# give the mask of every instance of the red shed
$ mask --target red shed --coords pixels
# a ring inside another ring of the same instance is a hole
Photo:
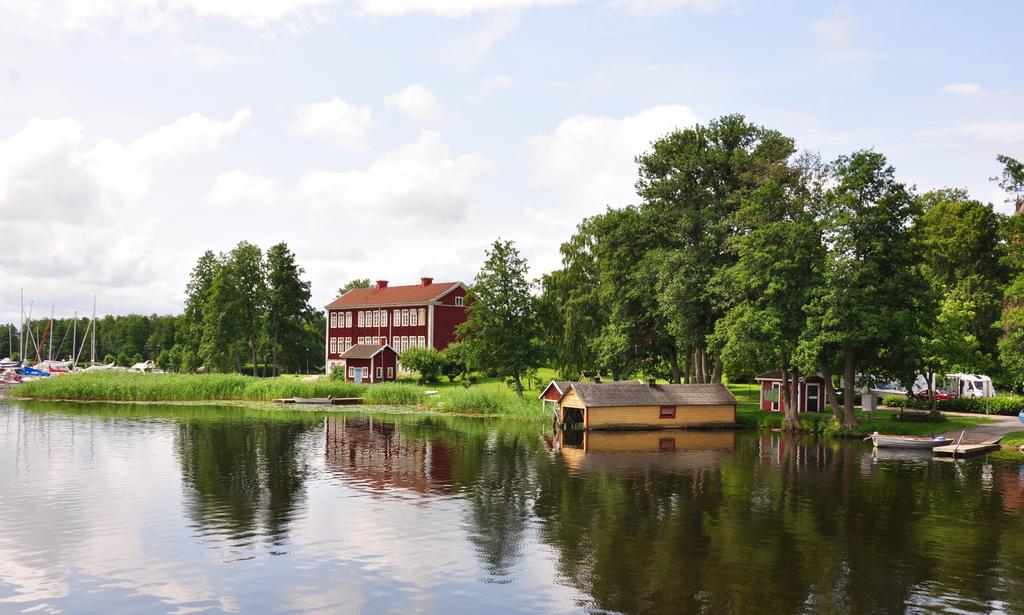
[[[553,413],[557,413],[558,404],[562,397],[568,390],[570,381],[552,380],[544,389],[539,397],[542,401],[542,407],[547,407],[549,403],[553,405]]]
[[[346,375],[346,380],[354,382],[372,383],[396,380],[397,369],[397,353],[387,344],[360,344],[353,346],[341,354],[342,365]]]
[[[783,376],[781,370],[774,370],[758,376],[756,380],[760,386],[760,409],[770,411],[784,411]],[[799,378],[798,412],[820,412],[825,410],[825,396],[824,379],[820,375]]]

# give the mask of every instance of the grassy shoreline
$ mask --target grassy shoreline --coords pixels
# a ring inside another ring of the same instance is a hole
[[[552,419],[536,398],[547,380],[543,378],[520,399],[501,381],[489,380],[466,388],[457,383],[438,383],[427,386],[406,382],[365,385],[321,378],[309,381],[291,376],[260,378],[235,374],[169,374],[103,373],[74,374],[20,384],[14,393],[18,398],[55,401],[172,404],[269,404],[273,399],[297,397],[360,397],[365,405],[354,408],[385,407],[404,413],[414,412],[486,417],[543,423]],[[940,422],[907,422],[898,420],[897,412],[879,409],[871,418],[858,414],[858,426],[853,430],[841,430],[830,424],[830,413],[802,413],[799,418],[803,431],[838,437],[862,437],[875,431],[894,434],[919,435],[948,432],[990,422],[982,417],[943,416]],[[732,384],[728,386],[738,400],[737,417],[738,427],[746,429],[780,429],[785,419],[781,413],[761,410],[758,406],[759,392],[756,384]],[[308,408],[275,406],[275,411],[304,411]]]

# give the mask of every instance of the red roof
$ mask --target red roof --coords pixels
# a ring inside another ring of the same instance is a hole
[[[425,285],[420,284],[403,286],[391,286],[381,289],[376,287],[352,289],[326,306],[329,309],[353,307],[376,306],[406,304],[427,303],[439,298],[461,284],[460,282],[444,282]]]

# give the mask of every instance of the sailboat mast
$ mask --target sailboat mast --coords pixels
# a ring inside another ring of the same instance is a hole
[[[25,326],[24,296],[24,291],[22,287],[21,292],[21,325],[19,341],[19,361],[24,361]]]
[[[54,334],[53,333],[53,323],[54,309],[51,305],[51,315],[49,323],[49,330],[50,336],[48,350],[48,361],[53,361],[53,346],[52,348]]]
[[[77,339],[77,310],[74,311],[73,330],[73,340],[71,348],[71,360],[73,365],[77,363],[76,357]]]
[[[95,340],[96,332],[96,296],[94,293],[94,302],[91,326],[91,364],[96,365],[96,338]]]

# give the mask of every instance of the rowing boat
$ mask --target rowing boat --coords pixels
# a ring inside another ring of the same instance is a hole
[[[333,396],[329,396],[325,398],[310,398],[294,397],[293,399],[295,404],[308,404],[331,405],[333,404]]]
[[[931,449],[937,446],[950,445],[953,441],[943,436],[938,436],[934,437],[924,436],[882,435],[877,432],[868,437],[872,440],[875,447],[882,448],[923,449]]]

